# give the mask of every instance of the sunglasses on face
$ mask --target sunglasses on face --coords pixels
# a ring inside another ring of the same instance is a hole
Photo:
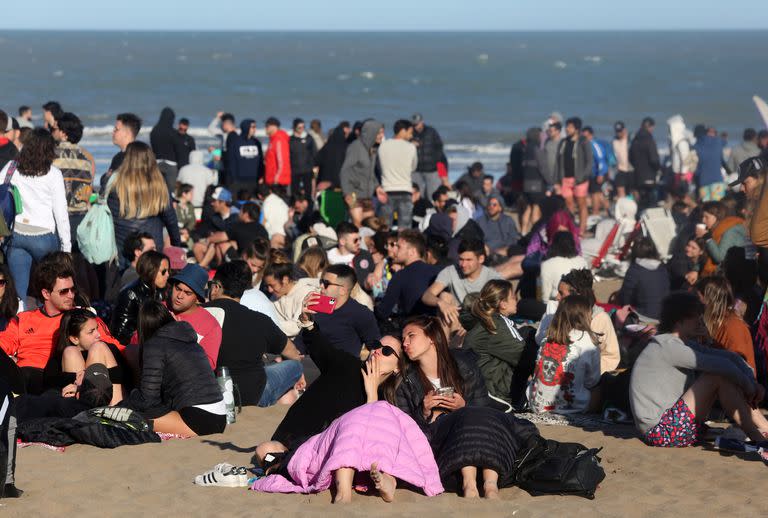
[[[388,357],[393,355],[397,358],[400,359],[400,357],[398,353],[391,347],[386,345],[383,345],[380,349],[382,355]]]
[[[334,283],[326,279],[321,279],[320,282],[325,289],[328,289],[329,286],[337,286],[342,287],[343,285],[336,283]]]
[[[64,288],[55,292],[59,294],[60,295],[64,296],[70,294],[71,294],[75,295],[76,291],[75,287],[67,287],[69,288]]]

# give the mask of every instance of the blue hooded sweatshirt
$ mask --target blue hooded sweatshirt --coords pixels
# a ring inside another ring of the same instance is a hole
[[[243,119],[240,124],[241,134],[237,136],[234,132],[227,137],[227,145],[226,163],[227,171],[227,181],[228,185],[239,184],[256,184],[263,173],[263,155],[261,142],[255,137],[247,138],[251,126],[254,122],[254,119]]]
[[[694,148],[698,156],[698,164],[695,173],[696,182],[699,187],[703,187],[724,181],[721,173],[721,168],[723,152],[723,146],[722,139],[716,136],[705,135],[698,136]]]

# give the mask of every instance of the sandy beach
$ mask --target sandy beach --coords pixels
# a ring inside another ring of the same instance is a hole
[[[0,501],[2,516],[128,516],[164,514],[174,516],[321,516],[332,512],[352,516],[416,515],[423,516],[581,516],[664,516],[681,515],[758,516],[768,514],[768,503],[759,493],[766,475],[766,467],[762,462],[748,460],[699,447],[676,450],[647,448],[626,427],[615,437],[570,426],[540,426],[545,437],[605,448],[601,454],[607,476],[593,501],[577,497],[546,496],[532,497],[518,488],[503,489],[500,502],[468,501],[450,493],[431,498],[405,490],[399,490],[394,504],[385,504],[377,496],[355,495],[352,504],[343,508],[330,505],[330,492],[313,495],[261,494],[243,489],[198,487],[192,483],[193,477],[220,462],[248,465],[254,445],[269,437],[286,410],[285,406],[266,409],[246,408],[238,418],[238,422],[219,435],[106,450],[80,445],[69,446],[63,454],[34,446],[18,450],[17,485],[26,492],[21,499]]]

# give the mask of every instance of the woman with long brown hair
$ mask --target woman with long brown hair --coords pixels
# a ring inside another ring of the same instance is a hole
[[[548,329],[546,339],[539,352],[533,380],[529,386],[528,395],[529,402],[534,412],[579,413],[589,409],[592,398],[591,390],[600,382],[600,353],[597,347],[598,337],[591,329],[592,305],[590,300],[580,295],[570,295],[561,300],[551,324]]]
[[[749,328],[742,318],[734,311],[735,298],[731,287],[725,276],[715,275],[700,280],[696,285],[696,289],[702,302],[705,306],[704,315],[704,321],[711,337],[719,347],[739,354],[750,366],[754,370],[756,369],[755,354],[752,337]]]
[[[115,338],[126,346],[131,343],[138,324],[139,310],[144,303],[151,300],[163,301],[170,274],[170,261],[168,257],[158,251],[146,251],[139,259],[136,267],[139,278],[120,292],[112,317],[110,330]]]
[[[158,250],[162,250],[164,242],[163,235],[163,228],[167,229],[171,245],[180,247],[181,243],[176,213],[173,208],[169,192],[151,148],[147,144],[136,141],[127,146],[123,163],[110,180],[107,186],[107,203],[113,217],[117,249],[122,250],[124,240],[130,233],[140,230],[151,234]]]
[[[723,203],[715,201],[709,201],[702,204],[702,221],[706,230],[697,225],[696,232],[696,237],[705,239],[705,246],[708,256],[701,273],[702,277],[714,274],[724,259],[728,250],[732,247],[746,247],[750,244],[744,219],[738,216],[730,214]]]
[[[474,361],[466,351],[449,350],[447,338],[438,317],[420,316],[406,321],[403,330],[403,349],[408,360],[401,358],[401,376],[394,382],[390,381],[384,389],[385,396],[410,416],[425,430],[439,468],[441,480],[447,490],[456,492],[461,488],[464,497],[478,497],[478,470],[482,475],[484,497],[491,499],[498,499],[498,489],[513,484],[514,465],[518,453],[531,435],[536,433],[535,427],[529,423],[489,407],[490,401],[480,372]]]
[[[509,318],[517,312],[517,299],[512,283],[506,280],[494,279],[488,281],[471,307],[471,318],[462,317],[462,324],[467,330],[463,347],[474,350],[478,356],[477,363],[488,388],[489,396],[509,407],[518,399],[519,394],[513,395],[513,380],[525,347],[525,341],[513,322]]]
[[[64,181],[61,171],[52,165],[55,157],[55,142],[50,133],[42,129],[35,129],[29,135],[17,159],[9,162],[0,173],[0,184],[10,174],[10,183],[20,194],[22,210],[16,217],[14,226],[7,252],[7,262],[22,301],[21,308],[25,309],[24,304],[27,293],[32,263],[40,260],[49,252],[58,251],[71,252],[71,236]]]

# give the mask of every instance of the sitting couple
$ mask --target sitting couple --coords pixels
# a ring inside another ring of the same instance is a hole
[[[485,384],[471,353],[449,350],[446,336],[436,317],[417,317],[407,321],[403,329],[402,347],[396,338],[386,335],[365,364],[330,346],[307,308],[316,302],[318,294],[309,294],[305,300],[301,321],[307,350],[322,374],[290,409],[270,440],[257,446],[255,460],[271,475],[255,482],[252,489],[285,492],[313,492],[328,489],[333,481],[336,492],[334,502],[350,502],[355,471],[368,474],[384,500],[391,502],[398,479],[420,488],[429,496],[447,490],[461,493],[466,497],[479,497],[478,480],[482,483],[484,497],[498,499],[498,489],[513,484],[514,464],[520,450],[537,431],[531,424],[490,408]],[[422,455],[425,444],[430,447],[431,455]]]

